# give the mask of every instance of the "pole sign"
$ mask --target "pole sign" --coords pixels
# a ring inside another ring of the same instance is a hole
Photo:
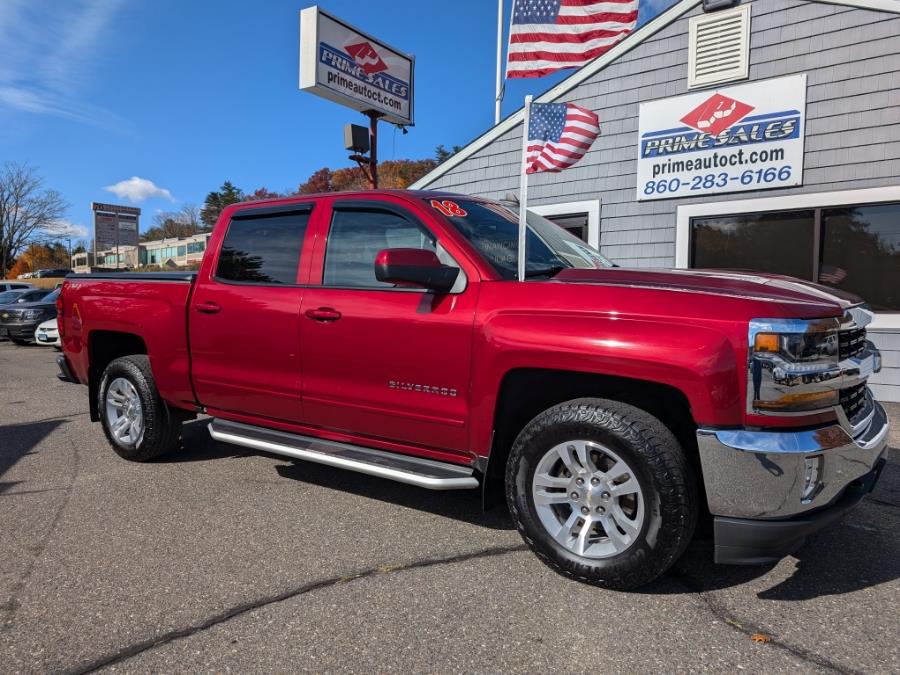
[[[639,112],[637,179],[637,200],[653,200],[797,186],[802,185],[805,125],[806,74],[785,77],[712,90],[641,104]]]
[[[140,208],[134,207],[93,202],[91,205],[94,216],[94,252],[113,249],[122,246],[138,246],[139,240],[139,217],[141,212]]]
[[[403,53],[313,6],[300,12],[300,89],[331,100],[361,112],[376,112],[386,121],[408,127],[413,124],[413,85],[414,57]]]

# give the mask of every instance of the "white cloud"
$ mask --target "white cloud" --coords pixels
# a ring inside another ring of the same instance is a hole
[[[31,0],[0,0],[0,44],[7,46],[0,61],[0,107],[27,113],[57,116],[105,126],[122,124],[115,115],[83,102],[82,95],[91,72],[91,61],[103,53],[104,35],[125,0],[68,0],[64,3],[36,3]]]
[[[51,238],[58,238],[62,239],[66,238],[77,239],[81,239],[88,238],[89,233],[88,228],[82,225],[75,224],[65,220],[59,220],[44,229],[45,234]]]
[[[163,198],[168,200],[174,202],[175,200],[169,190],[157,186],[153,181],[136,176],[105,187],[104,189],[114,194],[120,198],[129,200],[133,203],[138,203],[152,197]]]

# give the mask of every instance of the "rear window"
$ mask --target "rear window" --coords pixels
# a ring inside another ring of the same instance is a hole
[[[310,214],[309,210],[298,212],[264,214],[233,218],[229,225],[218,261],[216,277],[226,281],[265,284],[295,284],[302,246]]]

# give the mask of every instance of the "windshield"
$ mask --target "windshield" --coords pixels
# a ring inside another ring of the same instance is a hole
[[[55,302],[60,294],[60,289],[56,289],[41,299],[43,302],[48,303]]]
[[[431,205],[446,216],[448,222],[456,228],[506,281],[517,279],[518,229],[518,215],[499,203],[463,199],[454,201],[458,209],[442,209],[436,200]],[[552,222],[532,212],[528,212],[527,221],[528,229],[526,237],[526,277],[551,277],[566,268],[597,268],[613,267],[612,263],[589,245]]]
[[[15,290],[10,291],[0,292],[0,304],[10,303],[14,300],[19,296],[25,291]]]

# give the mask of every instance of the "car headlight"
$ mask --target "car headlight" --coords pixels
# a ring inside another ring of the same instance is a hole
[[[834,319],[805,320],[763,319],[750,322],[749,333],[748,412],[763,414],[800,414],[826,410],[839,404],[842,371],[839,362],[839,338],[840,320]]]

